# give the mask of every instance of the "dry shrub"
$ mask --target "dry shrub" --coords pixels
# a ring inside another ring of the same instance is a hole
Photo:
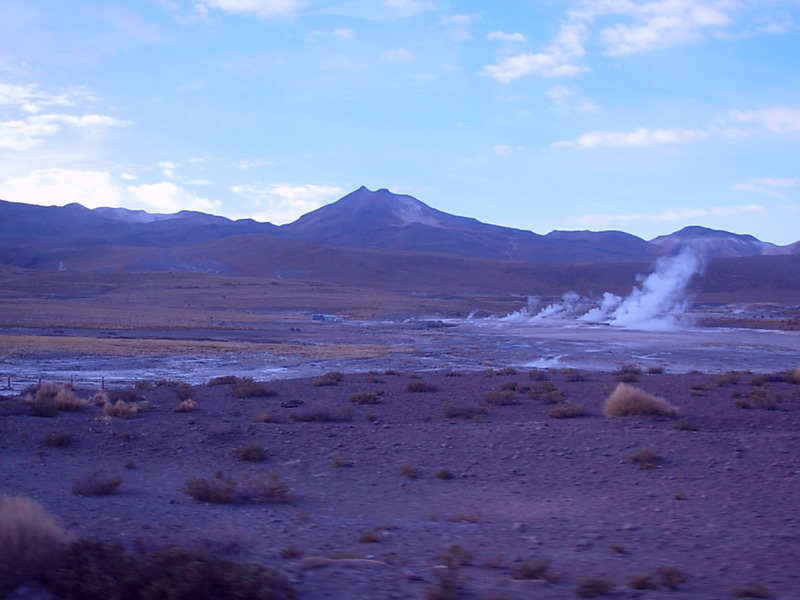
[[[800,383],[800,366],[799,366],[794,370],[793,375],[793,379],[795,383]]]
[[[762,584],[747,584],[749,585],[738,586],[731,589],[731,595],[736,598],[746,598],[767,599],[772,598],[770,591]]]
[[[613,582],[605,578],[585,576],[580,578],[579,582],[579,586],[575,591],[576,595],[582,598],[591,598],[611,594],[615,587]]]
[[[638,376],[642,373],[642,369],[637,365],[631,364],[627,364],[621,366],[612,373],[617,381],[622,382],[629,382],[627,383],[638,381]]]
[[[677,567],[665,566],[657,568],[657,571],[661,584],[670,589],[674,590],[678,588],[680,584],[685,583],[688,579],[687,574]]]
[[[285,421],[279,416],[275,413],[267,411],[262,411],[250,420],[254,423],[281,423]]]
[[[336,371],[332,371],[324,374],[313,381],[312,385],[317,387],[324,386],[334,386],[341,382],[343,378],[343,373]]]
[[[421,393],[434,392],[438,390],[437,386],[423,381],[417,380],[408,382],[403,388],[403,391],[409,393]]]
[[[628,578],[628,587],[637,590],[654,590],[658,589],[658,585],[654,579],[652,574],[638,574],[632,575]]]
[[[90,496],[112,495],[121,484],[123,480],[118,476],[111,476],[105,475],[102,469],[98,469],[78,478],[73,482],[72,491],[74,495],[87,497]]]
[[[358,404],[380,404],[379,393],[367,392],[353,394],[348,397],[348,401]]]
[[[648,448],[643,448],[632,453],[628,458],[629,462],[639,465],[643,469],[652,469],[657,468],[664,458]]]
[[[24,403],[27,407],[30,415],[36,417],[53,418],[57,416],[58,411],[52,399],[34,397],[29,394],[25,396]]]
[[[418,467],[409,463],[405,463],[400,466],[400,473],[405,476],[412,479],[416,479],[419,475],[420,472]]]
[[[132,419],[136,417],[139,410],[139,405],[128,403],[123,400],[117,400],[115,404],[107,403],[103,406],[103,413],[105,416],[123,419]]]
[[[453,479],[454,476],[451,470],[446,468],[442,468],[437,471],[436,476],[437,478],[445,480]]]
[[[337,411],[319,407],[321,408],[305,408],[295,411],[289,412],[289,420],[297,422],[337,422],[348,421],[352,419],[352,411],[349,406]]]
[[[249,503],[294,503],[296,499],[289,489],[280,479],[277,473],[270,473],[266,477],[246,475],[238,482],[218,470],[211,478],[207,478],[195,476],[186,480],[182,490],[196,500],[204,502],[227,504],[236,502]]]
[[[501,389],[497,390],[489,390],[482,395],[483,400],[489,404],[500,405],[511,405],[516,404],[516,391],[509,389]]]
[[[90,399],[89,402],[94,405],[98,406],[102,406],[109,403],[109,398],[107,394],[103,391],[95,393]]]
[[[107,392],[109,402],[115,402],[119,401],[128,402],[140,402],[146,400],[146,397],[134,389],[118,389],[116,390],[111,390]],[[173,385],[177,385],[177,383]]]
[[[6,591],[12,590],[26,579],[40,575],[47,566],[63,547],[71,541],[71,537],[38,502],[25,497],[0,495],[0,596]]]
[[[237,448],[234,452],[235,456],[244,461],[257,462],[265,461],[267,458],[267,453],[263,446],[256,442],[249,442]]]
[[[512,565],[510,572],[512,578],[520,580],[548,580],[550,576],[549,571],[551,563],[550,559],[544,558],[539,559],[529,559]]]
[[[243,399],[257,397],[268,397],[277,395],[277,391],[267,385],[266,383],[254,381],[250,376],[237,379],[232,389],[232,393],[235,397]]]
[[[538,400],[546,404],[555,404],[564,401],[564,392],[558,388],[552,381],[545,381],[541,384],[532,386],[528,392],[528,394],[531,399]]]
[[[65,447],[70,445],[74,440],[74,436],[72,433],[64,432],[48,432],[43,436],[42,442],[45,446],[52,447]]]
[[[84,410],[88,404],[87,400],[78,398],[74,392],[66,386],[61,386],[58,391],[53,400],[55,407],[59,410],[67,412],[76,412]]]
[[[589,378],[589,374],[585,371],[574,368],[567,368],[562,370],[562,374],[565,381],[570,382],[578,382],[587,381]]]
[[[341,455],[338,455],[333,458],[331,463],[332,467],[337,468],[341,468],[352,467],[354,463],[347,458]]]
[[[549,411],[548,414],[551,418],[563,419],[580,417],[589,414],[583,406],[567,401],[558,404]]]
[[[209,380],[208,383],[209,386],[226,385],[231,385],[236,383],[237,377],[233,375],[227,375],[225,376],[221,376],[215,377]]]
[[[679,409],[662,398],[651,394],[639,388],[621,382],[606,400],[603,411],[605,416],[611,418],[623,416],[657,416],[676,417]]]
[[[428,586],[425,591],[424,600],[457,600],[463,598],[466,592],[466,587],[464,577],[459,573],[458,569],[445,566],[439,566],[434,570],[434,574],[436,581]]]
[[[179,403],[172,411],[178,413],[190,412],[194,411],[197,407],[196,403],[193,399],[189,398],[181,401]]]
[[[276,570],[252,563],[232,561],[178,548],[171,548],[153,551],[140,548],[129,555],[121,543],[82,540],[73,544],[65,551],[48,571],[44,582],[58,597],[70,600],[94,600],[102,598],[112,600],[217,600],[223,598],[242,600],[295,600],[297,593],[293,586]]]
[[[376,543],[380,542],[380,535],[376,532],[372,530],[368,530],[361,533],[358,538],[358,541],[362,543]]]
[[[527,374],[531,380],[549,380],[549,375],[547,371],[542,369],[533,369]]]
[[[673,424],[671,426],[672,429],[684,431],[699,431],[700,427],[697,425],[687,417],[683,417]]]
[[[454,418],[458,417],[469,418],[474,418],[483,415],[487,412],[485,407],[472,403],[458,405],[451,403],[447,403],[440,408],[440,415],[444,418]]]

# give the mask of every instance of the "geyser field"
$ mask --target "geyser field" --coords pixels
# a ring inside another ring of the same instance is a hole
[[[666,262],[624,297],[544,299],[479,295],[407,295],[337,289],[296,282],[186,275],[129,277],[123,291],[112,277],[29,279],[5,289],[0,320],[1,371],[12,383],[0,401],[0,493],[33,499],[89,551],[39,566],[26,581],[0,570],[10,599],[110,598],[124,563],[182,599],[204,597],[186,578],[153,567],[167,551],[173,560],[228,560],[218,573],[252,563],[272,570],[254,598],[349,599],[507,599],[596,597],[701,600],[746,597],[793,599],[800,588],[798,502],[800,422],[800,333],[791,329],[796,308],[776,305],[701,305],[686,297],[682,263]],[[606,417],[605,401],[621,381],[676,408],[678,414]],[[0,543],[10,533],[8,511],[0,516]],[[243,579],[219,577],[203,594]],[[314,313],[336,316],[339,320],[311,320]]]

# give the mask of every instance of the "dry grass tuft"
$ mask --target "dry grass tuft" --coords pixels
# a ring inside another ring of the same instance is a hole
[[[236,502],[261,504],[266,503],[294,503],[296,498],[282,481],[277,473],[271,473],[266,476],[256,476],[246,475],[238,482],[218,470],[211,478],[207,478],[195,476],[186,480],[182,490],[196,500],[202,502],[228,504]]]
[[[45,446],[52,447],[65,447],[71,445],[74,440],[74,434],[67,432],[48,432],[43,436],[42,442]]]
[[[736,598],[746,598],[767,599],[772,598],[770,591],[762,584],[750,584],[734,587],[731,591],[731,595]]]
[[[613,582],[605,578],[585,576],[580,578],[579,582],[579,586],[575,591],[576,595],[582,598],[591,598],[611,594],[615,587]]]
[[[622,382],[629,382],[627,383],[638,381],[638,376],[642,374],[642,369],[638,365],[632,364],[627,364],[621,366],[612,373],[617,381]]]
[[[540,559],[531,559],[516,563],[511,567],[510,572],[512,578],[519,580],[548,580],[552,574],[548,573],[551,565],[551,561],[545,557]]]
[[[25,497],[0,495],[0,596],[5,591],[11,590],[27,579],[40,575],[58,553],[71,541],[71,537],[38,502]]]
[[[105,416],[123,419],[132,419],[137,416],[139,409],[138,405],[126,402],[123,400],[118,400],[115,404],[107,403],[103,405],[103,413]]]
[[[209,380],[208,383],[209,386],[226,385],[234,385],[237,381],[237,377],[233,375],[227,375],[215,377]]]
[[[239,447],[234,451],[234,455],[241,460],[253,462],[261,462],[267,460],[267,453],[263,446],[256,442],[249,442]]]
[[[407,463],[403,463],[399,469],[401,474],[408,478],[415,479],[419,477],[420,471],[418,467],[414,465]]]
[[[78,478],[73,482],[72,491],[74,495],[86,497],[95,496],[109,495],[113,494],[122,483],[122,479],[118,476],[109,476],[105,475],[102,469],[98,469]]]
[[[362,392],[350,395],[347,399],[349,401],[358,404],[380,404],[379,394],[375,392]]]
[[[589,414],[583,406],[567,401],[558,404],[549,411],[548,414],[551,418],[563,419],[580,417]]]
[[[191,398],[180,401],[173,410],[173,412],[178,413],[193,412],[197,407],[197,403],[192,399]]]
[[[643,448],[632,453],[628,458],[629,462],[636,464],[642,469],[653,469],[658,467],[664,458],[648,448]]]
[[[87,400],[78,398],[74,392],[66,386],[62,385],[58,391],[54,398],[54,405],[58,410],[68,412],[76,412],[84,410],[88,404]]]
[[[657,416],[676,417],[679,409],[661,397],[650,394],[639,388],[620,382],[610,396],[606,399],[603,412],[606,417],[611,418],[623,416]]]
[[[334,386],[343,380],[343,373],[336,371],[332,371],[324,374],[319,377],[313,381],[312,385],[316,387],[327,386]]]
[[[232,393],[236,398],[244,399],[258,397],[268,397],[277,395],[277,391],[267,385],[266,383],[254,381],[252,377],[244,377],[242,378],[237,378],[236,382],[233,386]]]
[[[434,392],[438,390],[437,386],[423,381],[415,380],[409,382],[403,387],[403,391],[409,393],[423,393]]]
[[[484,415],[487,411],[485,407],[472,403],[465,404],[461,405],[448,402],[441,407],[440,412],[440,416],[444,418],[455,418],[460,417],[472,419]]]

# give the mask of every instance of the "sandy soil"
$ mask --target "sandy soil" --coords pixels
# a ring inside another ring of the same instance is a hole
[[[797,599],[800,586],[800,384],[774,376],[642,373],[633,384],[670,400],[688,420],[647,417],[604,418],[603,401],[618,382],[615,372],[546,371],[546,381],[531,377],[528,370],[346,373],[337,385],[315,385],[313,377],[269,382],[275,396],[237,399],[230,385],[183,387],[164,385],[138,390],[141,410],[132,420],[104,417],[98,405],[48,418],[18,414],[19,400],[4,400],[0,428],[0,492],[35,498],[79,536],[203,548],[216,554],[273,565],[288,575],[304,600],[429,598],[443,564],[461,564],[454,572],[464,585],[463,598],[574,598],[584,576],[611,579],[615,598],[710,600],[734,597],[734,587],[762,585],[772,598]],[[295,497],[294,503],[216,504],[196,501],[181,489],[191,476],[211,477],[217,469],[235,478],[277,473]],[[83,497],[71,493],[73,480],[99,468],[124,480],[111,496]],[[676,589],[634,590],[627,585],[631,576],[655,573],[664,566],[687,577]],[[545,580],[519,579],[519,567],[531,559],[550,559]],[[585,416],[560,419],[548,416],[559,396],[586,409]],[[248,442],[262,445],[269,456],[264,462],[245,462],[235,452]],[[643,469],[630,458],[647,447],[662,459]],[[45,435],[72,434],[73,442],[63,447],[47,446]],[[196,400],[196,411],[175,414],[179,394]],[[407,386],[423,382],[437,390],[414,393]],[[27,587],[14,597],[47,597]],[[541,392],[543,384],[556,389],[549,397]],[[252,422],[267,411],[271,422]],[[84,398],[96,393],[94,389],[77,391]]]

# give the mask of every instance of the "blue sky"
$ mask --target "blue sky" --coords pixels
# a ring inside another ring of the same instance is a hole
[[[544,234],[555,229],[624,230],[649,240],[691,224],[724,229],[780,244],[800,241],[800,0],[223,0],[3,0],[0,4],[0,199],[48,205],[78,202],[88,207],[121,206],[163,213],[189,209],[282,224],[364,185],[410,194],[443,211]]]

